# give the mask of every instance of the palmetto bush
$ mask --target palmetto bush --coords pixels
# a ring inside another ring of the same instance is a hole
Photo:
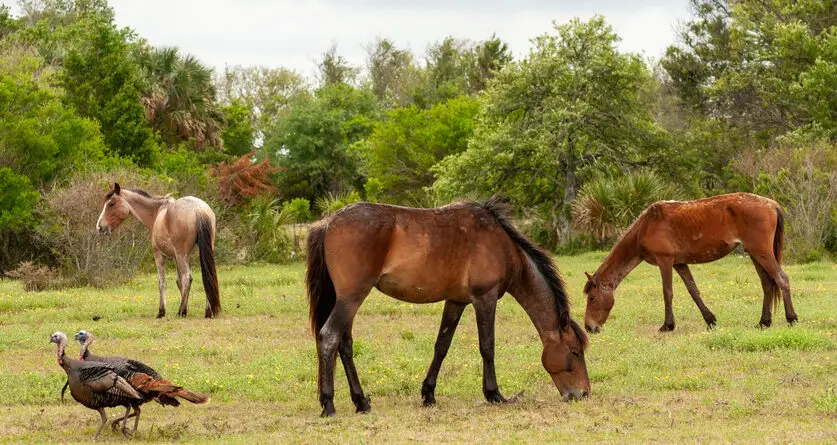
[[[316,206],[323,217],[330,215],[350,204],[361,201],[360,195],[355,191],[347,191],[349,192],[337,193],[338,194],[328,193],[322,197],[316,200]]]
[[[249,212],[246,216],[247,226],[251,237],[252,259],[276,263],[286,263],[299,258],[302,254],[299,242],[295,240],[294,234],[289,228],[295,221],[294,215],[288,210],[281,207],[278,199],[274,199],[268,195],[262,195],[251,200]]]
[[[574,225],[578,231],[591,236],[603,244],[615,241],[649,205],[657,201],[683,198],[683,193],[680,188],[666,181],[654,172],[646,171],[619,177],[599,177],[584,185],[572,207]]]

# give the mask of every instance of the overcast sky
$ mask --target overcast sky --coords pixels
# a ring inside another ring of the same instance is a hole
[[[688,18],[688,0],[574,0],[521,0],[517,1],[483,0],[295,0],[110,0],[119,25],[131,27],[153,44],[177,46],[220,70],[227,64],[282,66],[294,69],[307,76],[313,76],[315,60],[333,44],[337,44],[339,54],[359,66],[365,59],[364,47],[377,36],[389,38],[418,54],[423,54],[428,43],[448,36],[479,41],[495,33],[509,44],[516,57],[525,55],[530,47],[529,38],[551,31],[553,20],[565,24],[573,15],[586,19],[595,14],[603,14],[622,39],[620,49],[659,58],[675,38],[675,27],[679,20]],[[16,0],[0,0],[16,9]]]

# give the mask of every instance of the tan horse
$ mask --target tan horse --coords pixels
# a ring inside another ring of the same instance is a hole
[[[178,315],[185,317],[187,313],[189,294],[192,281],[189,257],[195,245],[198,245],[203,283],[207,299],[205,311],[205,318],[217,316],[221,311],[219,291],[214,256],[215,226],[215,215],[209,206],[203,201],[192,196],[175,199],[168,197],[153,197],[141,190],[121,188],[118,183],[114,183],[104,200],[103,209],[95,227],[101,233],[108,233],[118,227],[129,215],[133,215],[150,230],[158,276],[160,300],[157,318],[163,318],[166,313],[166,296],[165,263],[166,258],[173,258],[176,263],[178,276],[177,285],[181,295],[181,302]]]
[[[791,325],[798,320],[792,304],[788,277],[781,267],[783,239],[784,216],[779,204],[770,199],[747,193],[733,193],[699,200],[682,202],[664,201],[653,204],[646,209],[615,245],[594,275],[587,274],[588,281],[583,289],[588,298],[584,325],[589,332],[598,332],[607,319],[614,302],[614,291],[621,281],[643,260],[660,268],[662,278],[665,309],[665,322],[659,331],[672,331],[675,326],[672,308],[672,269],[677,271],[710,329],[716,324],[716,318],[703,302],[688,265],[715,261],[725,256],[741,245],[750,256],[760,278],[764,293],[763,307],[760,325],[766,327],[772,324],[771,304],[778,305],[779,299],[783,297],[786,319]]]
[[[339,352],[348,380],[351,397],[359,413],[371,410],[367,399],[364,395],[352,357],[352,323],[359,307],[373,287],[398,300],[413,303],[445,302],[433,359],[421,390],[425,406],[435,404],[436,379],[464,309],[469,303],[474,305],[479,337],[479,348],[483,361],[483,394],[492,403],[506,402],[497,386],[494,363],[494,327],[496,302],[508,291],[526,311],[538,332],[543,344],[542,363],[565,400],[586,397],[590,389],[584,354],[587,339],[583,331],[571,320],[567,295],[549,255],[534,245],[514,228],[501,205],[493,199],[484,204],[460,203],[436,209],[417,209],[361,202],[345,208],[313,227],[308,236],[308,255],[307,282],[311,321],[318,352],[318,387],[323,416],[335,415],[333,400],[335,359]]]

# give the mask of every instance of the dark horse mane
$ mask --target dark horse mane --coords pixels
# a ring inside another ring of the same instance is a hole
[[[562,330],[569,324],[582,344],[586,346],[587,342],[587,336],[577,323],[570,318],[569,300],[565,290],[565,286],[551,257],[546,251],[534,244],[514,227],[509,216],[510,210],[509,206],[502,197],[495,195],[483,203],[473,203],[491,214],[512,240],[534,264],[544,279],[554,297],[560,326]]]
[[[128,188],[124,189],[140,195],[147,198],[151,198],[153,199],[154,197],[145,191],[140,189]],[[111,190],[106,194],[105,199],[106,202],[109,199],[115,194],[115,190]]]

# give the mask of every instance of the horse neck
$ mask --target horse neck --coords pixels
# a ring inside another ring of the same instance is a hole
[[[543,276],[532,261],[524,254],[525,259],[521,274],[521,279],[516,281],[508,291],[524,309],[538,332],[544,345],[553,341],[560,341],[560,316],[555,298],[549,286]]]
[[[601,284],[611,286],[615,289],[628,274],[642,261],[639,250],[638,241],[638,226],[641,221],[637,221],[626,233],[613,247],[595,274]]]
[[[123,190],[122,195],[130,207],[130,213],[146,226],[150,230],[152,229],[158,213],[160,209],[168,200],[160,198],[150,198],[134,192]]]

